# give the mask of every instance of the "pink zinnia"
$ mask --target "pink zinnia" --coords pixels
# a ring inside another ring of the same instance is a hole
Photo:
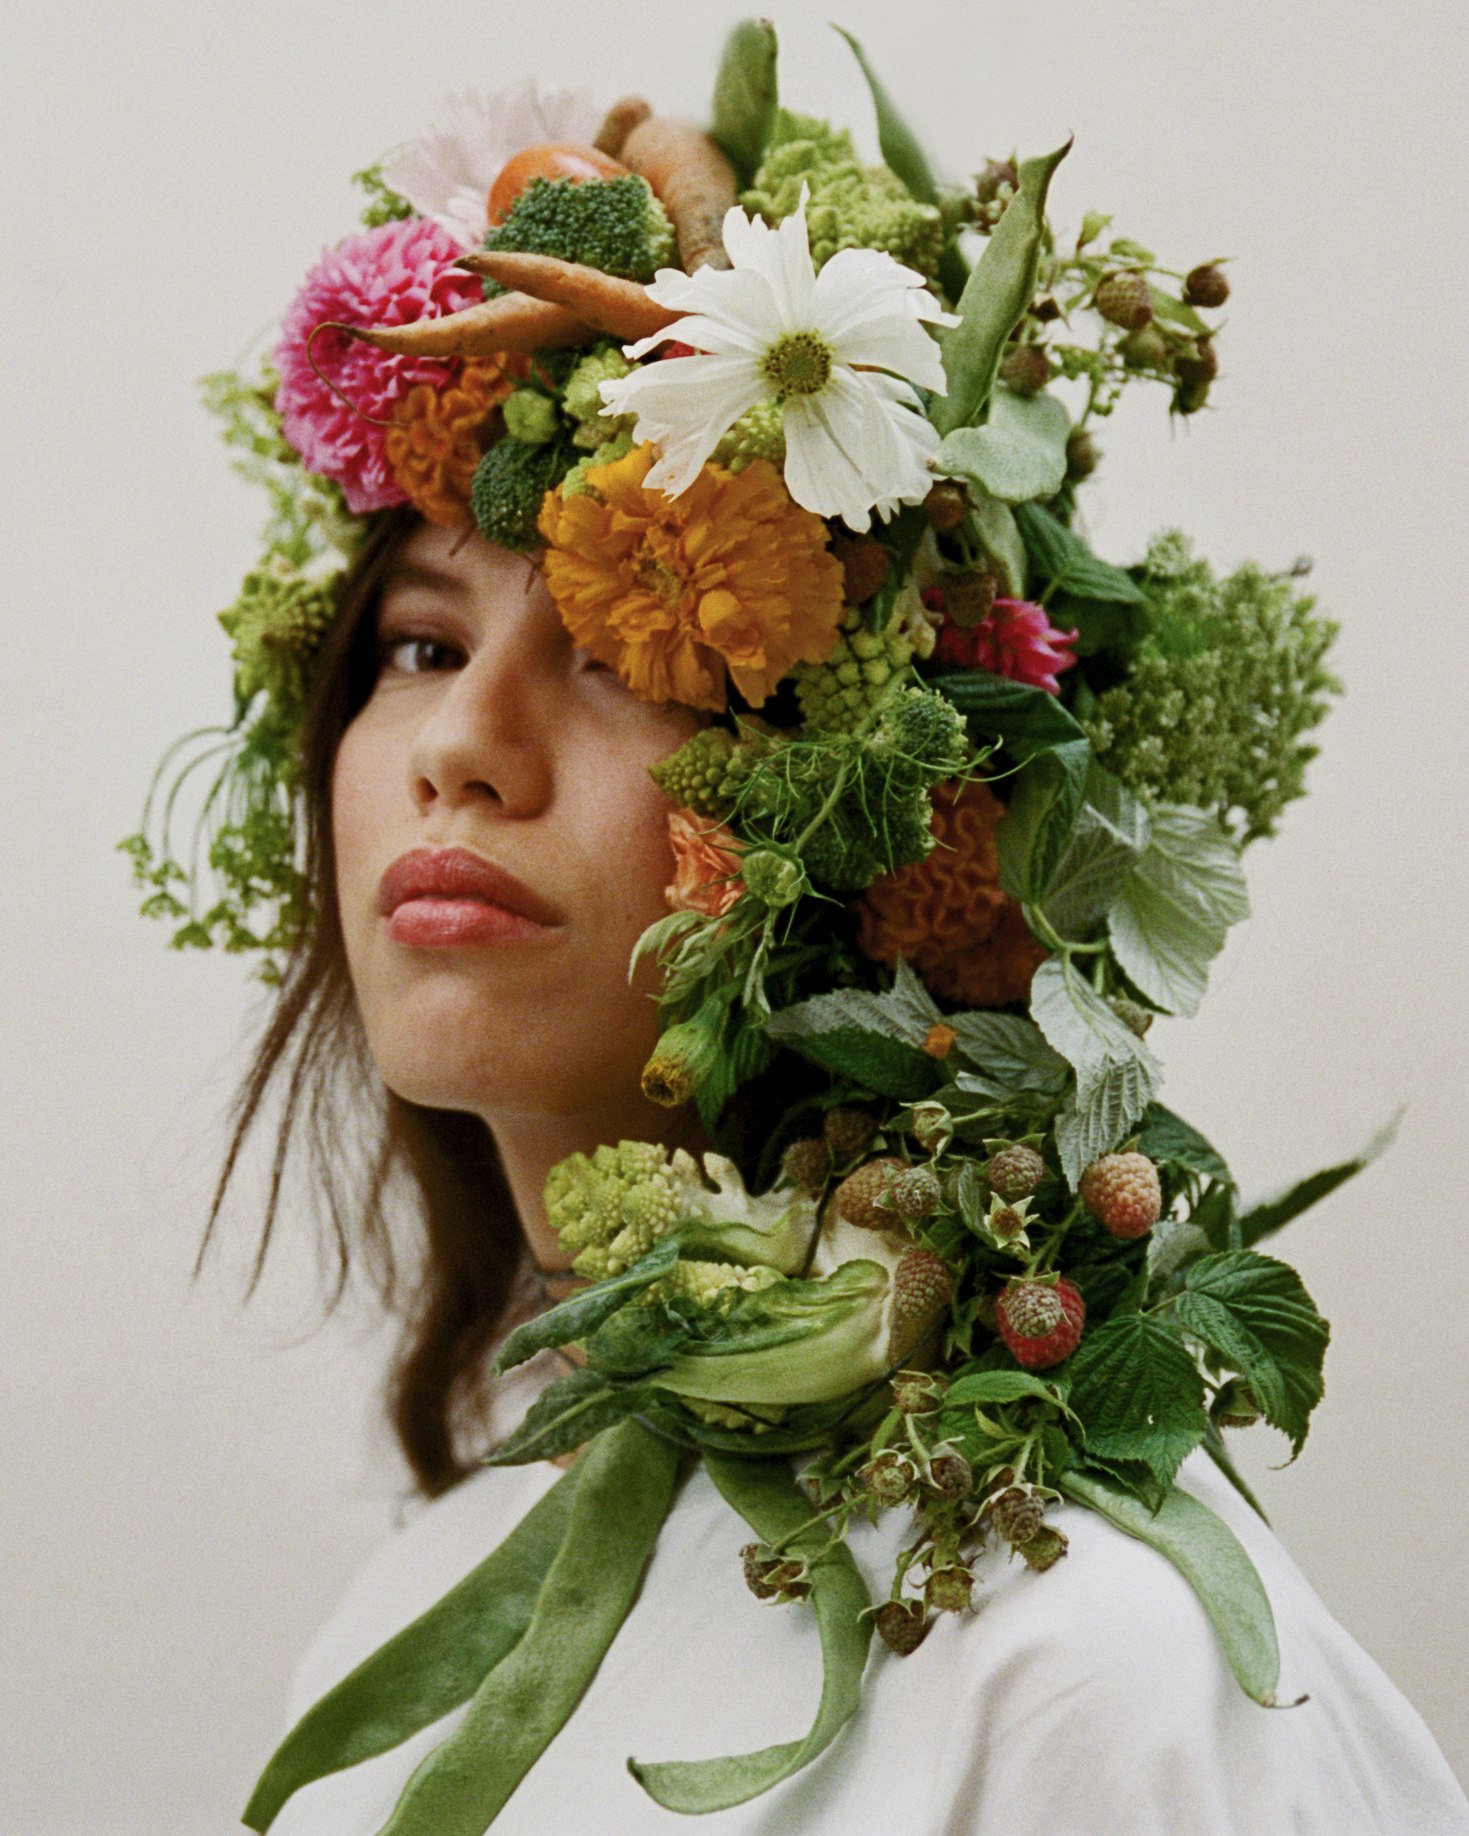
[[[274,359],[282,377],[277,399],[285,436],[308,470],[341,483],[350,509],[359,514],[407,501],[384,455],[385,427],[374,423],[390,419],[397,403],[415,383],[441,385],[454,375],[453,364],[388,354],[338,331],[324,331],[310,346],[316,365],[356,408],[326,387],[307,359],[307,342],[314,328],[326,320],[364,326],[400,325],[450,314],[483,298],[477,277],[451,267],[462,251],[452,235],[431,220],[409,218],[348,237],[326,253],[308,275],[287,312]]]
[[[1058,695],[1058,675],[1077,661],[1068,648],[1075,643],[1077,632],[1053,628],[1043,607],[1035,603],[998,597],[984,620],[966,629],[947,618],[938,633],[933,654],[936,661],[958,668],[981,667],[993,673]]]

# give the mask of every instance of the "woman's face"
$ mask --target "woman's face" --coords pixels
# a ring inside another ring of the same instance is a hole
[[[571,641],[539,573],[525,557],[425,524],[407,540],[383,588],[377,624],[378,673],[369,698],[343,736],[333,771],[332,809],[339,903],[348,964],[372,1055],[387,1085],[410,1102],[483,1114],[605,1112],[639,1096],[639,1073],[657,1038],[657,967],[645,956],[630,987],[627,962],[639,933],[669,910],[663,893],[674,874],[665,818],[672,807],[647,770],[705,723],[693,709],[644,703]],[[487,900],[501,888],[484,879],[486,862],[519,881],[538,920],[508,917]]]

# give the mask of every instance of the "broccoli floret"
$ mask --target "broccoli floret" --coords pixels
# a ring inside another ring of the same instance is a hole
[[[782,109],[778,113],[771,143],[750,188],[739,198],[744,209],[776,224],[797,211],[803,181],[810,188],[806,215],[812,258],[817,269],[842,247],[879,248],[928,276],[936,276],[945,238],[945,227],[938,207],[916,201],[898,176],[885,165],[863,166],[847,131]]]
[[[489,541],[507,549],[526,552],[540,545],[537,520],[545,494],[557,486],[576,457],[566,443],[557,439],[545,444],[531,445],[507,435],[488,448],[476,469],[471,490],[471,507],[481,534]]]
[[[609,274],[644,283],[651,281],[657,269],[672,263],[675,243],[671,223],[645,179],[635,173],[607,180],[533,179],[517,196],[504,220],[489,230],[483,242],[484,250],[541,254],[593,266]],[[504,289],[489,280],[484,287],[488,298]]]
[[[896,778],[914,787],[925,787],[951,776],[963,768],[969,753],[966,723],[951,699],[926,687],[908,687],[885,704],[869,743],[868,758],[875,766],[889,765]]]
[[[1244,842],[1273,834],[1284,805],[1304,793],[1304,767],[1319,749],[1302,738],[1326,716],[1328,695],[1341,692],[1341,684],[1322,662],[1340,627],[1314,611],[1315,598],[1295,592],[1291,579],[1268,575],[1252,562],[1220,581],[1183,535],[1172,530],[1154,539],[1147,552],[1142,583],[1156,620],[1131,660],[1127,677],[1078,712],[1103,765],[1144,796],[1211,809]]]

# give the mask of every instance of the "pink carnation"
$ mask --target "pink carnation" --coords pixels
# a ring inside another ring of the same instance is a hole
[[[1076,642],[1076,631],[1053,628],[1043,607],[1035,603],[997,597],[988,615],[979,624],[965,629],[947,618],[938,633],[933,654],[936,661],[960,668],[981,667],[996,674],[1058,695],[1058,675],[1077,661],[1068,648]]]
[[[450,267],[462,251],[453,236],[433,221],[407,218],[347,238],[325,254],[306,279],[287,312],[275,358],[282,379],[277,397],[285,436],[309,470],[340,483],[352,512],[363,513],[407,501],[385,457],[385,422],[409,387],[424,381],[438,387],[454,375],[454,366],[443,362],[388,354],[338,331],[324,331],[310,346],[317,367],[355,406],[355,411],[319,379],[307,357],[307,342],[314,328],[326,320],[364,326],[401,325],[448,314],[480,301],[483,292],[476,277]]]

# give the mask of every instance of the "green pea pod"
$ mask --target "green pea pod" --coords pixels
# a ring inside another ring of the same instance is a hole
[[[777,102],[777,40],[771,20],[759,18],[736,23],[726,40],[713,91],[711,136],[732,162],[742,185],[748,185],[764,154],[774,121]]]
[[[933,401],[930,418],[941,436],[976,422],[989,398],[1009,336],[1030,303],[1035,287],[1045,223],[1045,202],[1052,174],[1071,147],[1071,141],[1050,154],[1022,161],[1019,170],[1019,186],[995,228],[958,301],[961,323],[943,335],[942,353],[948,388],[946,395]]]
[[[539,1590],[565,1533],[579,1478],[580,1467],[573,1467],[532,1507],[494,1552],[431,1608],[369,1656],[306,1713],[270,1759],[242,1816],[246,1827],[265,1832],[288,1798],[303,1785],[389,1750],[468,1699],[486,1675],[513,1648],[528,1626]]]
[[[1272,1610],[1260,1576],[1235,1534],[1215,1512],[1178,1486],[1171,1486],[1155,1516],[1138,1500],[1094,1474],[1072,1469],[1056,1481],[1063,1494],[1091,1507],[1125,1532],[1149,1544],[1173,1562],[1195,1590],[1218,1633],[1231,1668],[1245,1692],[1265,1707],[1275,1707],[1279,1675],[1279,1652]]]
[[[628,1769],[655,1801],[674,1812],[701,1813],[727,1808],[758,1796],[802,1768],[827,1748],[858,1706],[873,1620],[862,1616],[869,1603],[865,1585],[845,1542],[814,1560],[810,1574],[823,1658],[823,1685],[816,1719],[804,1739],[741,1755],[699,1761],[648,1763],[628,1759]],[[706,1464],[719,1491],[766,1543],[791,1535],[812,1516],[811,1505],[795,1485],[787,1463],[706,1453]],[[818,1524],[794,1535],[786,1548],[791,1555],[814,1555],[828,1539],[828,1533]]]
[[[523,1636],[483,1680],[462,1722],[414,1771],[379,1836],[483,1836],[532,1765],[569,1718],[630,1609],[671,1500],[680,1462],[680,1449],[628,1419],[597,1435],[577,1462],[578,1481],[565,1536],[547,1572]]]
[[[924,151],[874,70],[858,40],[844,28],[834,25],[834,29],[845,39],[857,60],[870,91],[876,113],[880,149],[884,162],[901,179],[915,199],[922,203],[935,204],[938,194],[936,181]]]

